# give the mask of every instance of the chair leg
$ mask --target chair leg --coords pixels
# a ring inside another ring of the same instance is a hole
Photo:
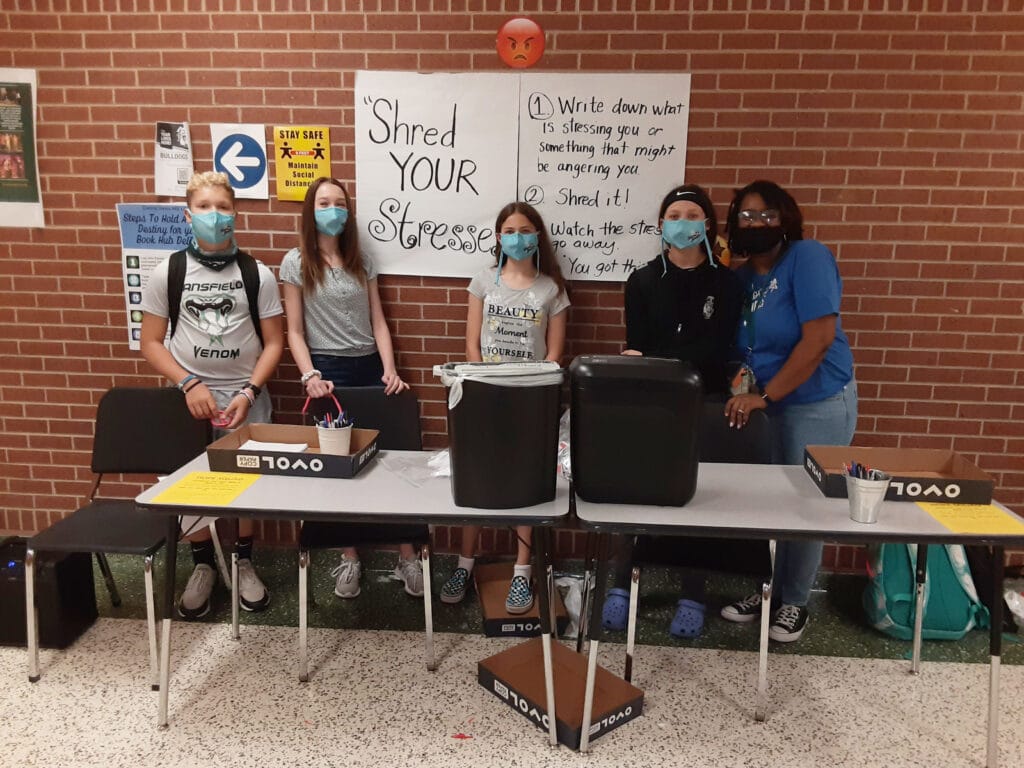
[[[627,631],[626,656],[624,678],[626,682],[631,682],[637,625],[640,568],[634,566],[631,573],[629,613]]]
[[[112,605],[115,607],[120,607],[122,602],[115,584],[111,570],[105,554],[97,552],[96,555],[97,562],[104,579],[108,591],[110,595]]]
[[[433,632],[431,574],[430,565],[430,545],[425,543],[421,546],[420,554],[424,586],[423,596],[424,604],[425,628],[426,635],[425,644],[426,664],[428,671],[434,671],[437,667],[434,649]]]
[[[755,721],[760,722],[766,721],[768,708],[767,689],[768,646],[772,593],[775,569],[776,547],[776,540],[770,539],[768,543],[769,549],[770,572],[767,579],[762,585],[762,599],[759,646],[758,684],[755,706]]]
[[[578,625],[576,652],[581,654],[589,629],[588,624],[590,615],[592,592],[594,585],[594,546],[597,535],[593,532],[586,532],[585,544],[584,570],[582,587],[580,615]]]
[[[228,584],[231,578],[216,525],[216,518],[208,525],[211,535],[220,576],[224,584]]]
[[[308,570],[310,559],[310,554],[308,550],[300,550],[298,567],[299,653],[299,680],[304,683],[308,681],[308,657],[307,640],[308,612]]]
[[[26,629],[28,660],[28,680],[33,683],[40,679],[39,664],[38,613],[35,598],[35,570],[36,552],[31,548],[27,548],[24,562],[25,568],[25,582],[26,596],[25,600],[26,612]]]
[[[144,573],[146,600],[147,626],[150,656],[151,690],[159,691],[159,670],[157,636],[155,610],[155,599],[153,581],[153,555],[149,555],[144,558]]]
[[[237,551],[233,551],[231,557],[231,578],[230,582],[231,590],[232,618],[232,638],[236,640],[240,640],[239,619],[238,578],[238,558]]]

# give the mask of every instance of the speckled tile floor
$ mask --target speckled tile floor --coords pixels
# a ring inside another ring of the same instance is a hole
[[[543,734],[476,683],[476,662],[520,641],[483,638],[474,600],[455,608],[435,603],[437,673],[423,668],[422,606],[387,578],[394,554],[364,553],[364,595],[352,602],[331,596],[333,553],[321,553],[312,574],[317,604],[310,617],[311,682],[297,681],[294,551],[263,549],[257,565],[274,594],[272,611],[246,615],[241,642],[228,639],[229,606],[222,595],[208,622],[175,622],[169,731],[155,728],[157,694],[150,691],[139,561],[117,558],[113,563],[125,603],[115,610],[98,583],[100,620],[67,651],[42,650],[40,683],[27,683],[24,649],[0,648],[0,677],[7,686],[0,703],[0,765],[45,766],[351,766],[717,766],[984,766],[988,672],[987,661],[986,633],[976,632],[959,643],[926,643],[922,676],[908,675],[907,644],[889,640],[860,625],[856,599],[863,582],[853,577],[824,576],[812,602],[814,621],[801,643],[773,647],[770,660],[771,708],[767,724],[753,721],[756,631],[712,619],[699,641],[675,641],[665,631],[674,601],[675,575],[653,568],[643,582],[641,638],[633,680],[646,694],[644,715],[595,742],[590,756],[548,747]],[[1002,766],[1024,766],[1024,646],[1007,637],[1003,664],[1000,753]],[[717,605],[743,587],[740,582],[716,578],[710,583],[709,602]],[[601,644],[601,664],[621,673],[624,647],[608,642]],[[435,587],[439,587],[451,558],[437,557]],[[182,551],[179,586],[186,580],[191,558]]]
[[[641,649],[634,681],[647,692],[644,715],[595,742],[590,756],[547,746],[543,733],[475,683],[476,661],[517,642],[450,633],[436,636],[440,668],[432,674],[422,665],[421,636],[405,632],[310,630],[312,680],[300,685],[295,674],[296,631],[290,627],[246,626],[241,641],[230,640],[225,624],[175,624],[169,730],[156,729],[156,693],[149,690],[146,640],[143,621],[102,618],[71,649],[41,652],[42,680],[28,684],[23,649],[0,648],[0,678],[6,682],[0,705],[0,739],[3,765],[62,767],[149,765],[206,766],[543,766],[827,766],[864,768],[902,766],[983,766],[988,670],[979,664],[930,663],[918,678],[907,674],[907,662],[775,654],[771,660],[771,711],[767,724],[751,718],[757,657],[747,652],[652,646]],[[1024,766],[1024,666],[1003,667],[1001,765]],[[622,646],[602,644],[602,664],[620,670]]]

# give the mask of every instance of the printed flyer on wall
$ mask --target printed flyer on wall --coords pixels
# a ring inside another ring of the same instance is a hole
[[[116,206],[121,235],[122,253],[121,257],[123,285],[127,315],[127,327],[129,348],[136,351],[140,349],[142,319],[142,293],[154,268],[171,254],[186,247],[191,239],[191,229],[184,216],[185,203],[155,204],[120,204]]]
[[[44,218],[40,190],[35,137],[35,107],[36,75],[34,70],[0,68],[0,226],[21,227],[44,227]]]
[[[155,194],[164,196],[185,197],[188,182],[193,172],[193,159],[189,127],[188,123],[157,122],[156,127],[156,136],[154,156]]]

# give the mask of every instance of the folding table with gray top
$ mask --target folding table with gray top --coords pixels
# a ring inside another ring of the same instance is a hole
[[[987,766],[998,764],[999,672],[1003,615],[1001,590],[1005,546],[1024,546],[1024,533],[958,533],[951,531],[913,502],[885,502],[876,524],[861,524],[850,519],[848,501],[843,498],[826,498],[801,466],[700,463],[695,497],[684,507],[669,507],[586,502],[578,497],[574,499],[576,517],[583,528],[602,533],[612,533],[768,539],[773,569],[776,540],[804,539],[859,543],[900,542],[927,544],[979,544],[993,547],[992,609],[990,639],[990,673]],[[754,718],[762,722],[767,716],[768,637],[772,585],[770,577],[762,586],[758,686]],[[918,546],[915,624],[911,673],[920,669],[921,621],[923,614],[926,546]],[[595,668],[597,647],[603,635],[600,620],[603,604],[603,588],[596,589],[588,627],[594,627],[590,645],[591,671]],[[582,752],[586,750],[593,694],[593,676],[588,676],[584,713]],[[602,561],[596,584],[605,584],[607,563]],[[1006,507],[996,504],[1001,510],[1024,523]]]
[[[176,564],[179,515],[187,514],[309,521],[400,523],[501,526],[527,525],[536,527],[534,553],[538,581],[551,587],[550,528],[567,518],[569,507],[569,485],[558,479],[555,499],[532,507],[512,509],[483,509],[455,506],[448,477],[418,477],[427,474],[401,470],[402,466],[425,464],[426,452],[404,451],[382,451],[355,478],[339,479],[262,475],[228,504],[154,502],[155,498],[192,473],[209,472],[206,454],[199,456],[136,498],[140,506],[168,516],[168,527],[159,674],[159,726],[167,727],[171,620],[174,604],[174,576]],[[550,717],[549,740],[556,745],[553,681],[550,646],[552,634],[549,589],[538,589],[545,672],[546,695]],[[428,640],[427,668],[434,669],[431,606],[428,598],[424,606]],[[424,573],[425,591],[430,580],[429,567]]]

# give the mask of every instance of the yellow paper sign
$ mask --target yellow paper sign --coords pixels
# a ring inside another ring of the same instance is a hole
[[[275,168],[277,196],[279,200],[287,200],[302,201],[309,186],[318,177],[331,175],[329,126],[278,126],[274,128],[275,146]]]
[[[972,505],[917,502],[918,506],[929,514],[950,531],[965,534],[985,534],[1002,535],[1024,534],[1024,520],[993,505]]]
[[[152,499],[150,503],[201,507],[218,506],[227,506],[232,502],[246,489],[259,479],[260,475],[254,474],[226,472],[192,472],[184,477]]]

